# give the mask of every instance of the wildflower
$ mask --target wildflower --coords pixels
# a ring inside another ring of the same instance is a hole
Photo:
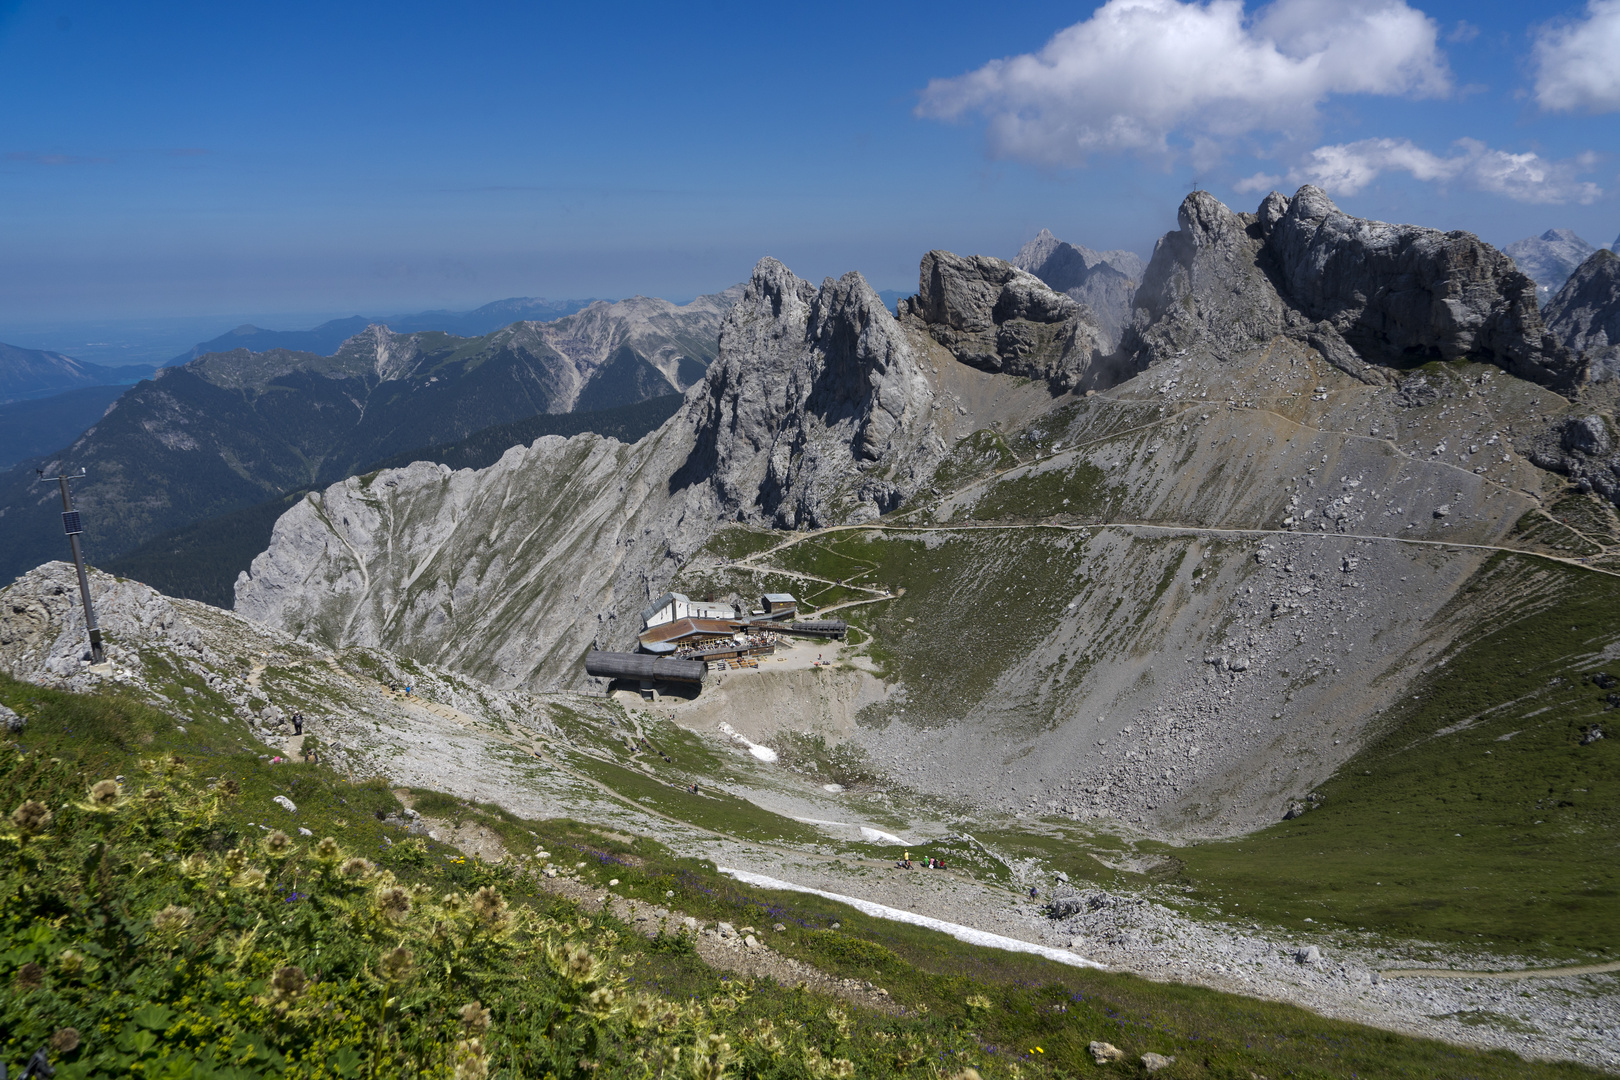
[[[193,910],[185,907],[171,904],[153,915],[151,923],[152,931],[167,948],[174,948],[192,923],[194,918]]]
[[[239,872],[247,865],[247,855],[241,848],[233,848],[225,856],[226,867],[233,873]]]
[[[490,1010],[481,1006],[479,1001],[475,1000],[463,1006],[460,1012],[460,1017],[464,1030],[471,1036],[480,1036],[487,1032],[490,1026],[491,1014]]]
[[[409,914],[411,907],[410,895],[406,889],[396,886],[386,886],[377,890],[374,898],[377,909],[385,917],[393,921],[399,921]]]
[[[596,959],[584,944],[575,944],[562,951],[560,961],[555,964],[563,975],[575,983],[587,983],[595,977],[598,967]]]
[[[191,878],[201,878],[207,876],[210,871],[209,859],[201,854],[194,854],[181,859],[179,863],[179,868],[182,874]]]
[[[848,1012],[842,1006],[833,1006],[826,1010],[826,1015],[841,1035],[847,1035],[849,1024]]]
[[[720,1080],[734,1059],[734,1054],[729,1043],[723,1035],[711,1034],[700,1039],[694,1049],[695,1058],[691,1067],[692,1080]]]
[[[65,975],[73,975],[82,970],[86,959],[83,954],[71,949],[66,949],[58,956],[58,965]]]
[[[11,821],[21,835],[26,838],[42,833],[49,827],[53,817],[52,813],[46,805],[35,800],[28,800],[21,804],[10,816]]]
[[[454,1080],[484,1080],[488,1075],[489,1060],[481,1038],[470,1038],[457,1043],[454,1053]]]
[[[591,991],[586,1000],[587,1011],[599,1019],[605,1018],[613,1012],[618,1002],[618,994],[612,987],[599,987]]]
[[[352,880],[360,880],[370,875],[374,869],[373,865],[366,859],[359,857],[354,857],[345,861],[339,868],[339,872],[342,877]]]
[[[315,856],[324,861],[334,861],[341,855],[341,850],[336,840],[330,836],[326,836],[313,848]]]
[[[67,1054],[78,1048],[80,1044],[80,1036],[76,1028],[69,1027],[57,1030],[50,1038],[50,1047],[59,1054]]]
[[[240,794],[240,783],[234,779],[227,778],[219,782],[217,786],[218,790],[227,797],[234,797]]]
[[[491,886],[483,886],[473,896],[471,902],[472,913],[493,931],[501,928],[507,922],[506,901],[497,889]]]
[[[263,839],[263,847],[267,853],[278,856],[290,853],[291,840],[282,830],[275,830]]]
[[[307,984],[307,978],[302,969],[294,965],[288,965],[277,969],[270,979],[273,1001],[293,1001],[302,994]]]
[[[145,801],[152,804],[156,804],[162,802],[166,795],[160,787],[150,787],[143,791],[142,796]]]
[[[834,1058],[828,1064],[827,1075],[835,1080],[847,1080],[854,1076],[854,1066],[851,1060],[843,1058]]]
[[[15,985],[18,991],[25,992],[40,989],[44,983],[44,968],[36,962],[30,962],[22,965],[18,970],[15,977]]]
[[[980,994],[975,994],[967,997],[965,1002],[970,1016],[976,1016],[991,1011],[992,1003],[988,997]]]
[[[414,956],[410,950],[402,945],[382,955],[378,966],[380,975],[386,982],[398,982],[408,977],[414,969]]]
[[[116,803],[120,793],[118,784],[115,780],[107,779],[97,783],[90,788],[88,800],[92,807],[99,810],[111,809]]]
[[[259,888],[265,884],[266,876],[262,870],[250,867],[235,875],[230,882],[232,886],[240,888]]]
[[[628,1014],[631,1024],[638,1029],[648,1027],[654,1020],[655,1016],[652,1002],[646,998],[638,996],[629,1007]]]

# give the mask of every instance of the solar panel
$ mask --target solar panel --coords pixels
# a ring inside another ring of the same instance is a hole
[[[76,511],[63,512],[62,516],[65,534],[70,535],[79,534],[83,532],[81,525],[80,513]]]

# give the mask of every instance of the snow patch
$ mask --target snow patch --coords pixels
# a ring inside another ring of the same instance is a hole
[[[719,872],[733,877],[741,882],[767,888],[811,894],[848,905],[870,916],[921,926],[941,932],[966,943],[1008,951],[1035,954],[1053,961],[1073,966],[1106,970],[1106,965],[1080,957],[1071,952],[1034,944],[965,926],[944,921],[860,899],[800,885],[747,871],[718,866]]]
[[[777,761],[779,757],[778,753],[773,749],[761,744],[755,743],[736,731],[728,723],[722,722],[718,726],[718,730],[729,737],[747,747],[750,754],[762,762],[773,763]]]

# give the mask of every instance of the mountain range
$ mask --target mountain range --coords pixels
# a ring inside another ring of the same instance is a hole
[[[94,386],[129,385],[151,374],[154,369],[144,366],[111,368],[75,359],[57,352],[28,349],[0,343],[0,404],[42,398],[71,390]]]
[[[1309,1042],[1323,1073],[1527,1076],[1543,1067],[1499,1051],[1614,1067],[1612,967],[1620,764],[1611,711],[1620,704],[1620,383],[1611,349],[1620,327],[1620,257],[1592,252],[1546,306],[1514,259],[1467,233],[1357,219],[1310,185],[1242,212],[1194,191],[1137,276],[1049,235],[1015,261],[935,250],[920,257],[916,292],[889,306],[857,272],[812,283],[771,257],[699,319],[648,302],[645,316],[517,324],[477,342],[369,328],[333,355],[224,353],[172,371],[213,386],[242,431],[322,429],[298,413],[334,412],[375,446],[423,420],[409,394],[482,402],[483,368],[513,396],[578,409],[593,389],[681,386],[692,359],[679,336],[712,326],[710,361],[685,390],[627,408],[674,411],[641,439],[606,438],[577,414],[546,413],[258,506],[253,529],[283,508],[224,613],[96,573],[111,666],[85,662],[71,567],[58,562],[26,573],[0,602],[0,666],[34,682],[88,692],[112,683],[167,710],[158,729],[223,730],[250,755],[303,749],[282,720],[302,712],[334,781],[349,770],[422,809],[381,815],[439,842],[503,834],[506,881],[578,876],[576,897],[647,900],[647,933],[749,888],[814,889],[818,906],[849,896],[897,920],[945,919],[999,945],[1132,972],[1052,995],[1055,1038],[1003,1043],[1088,1068],[1124,1054],[1110,1043],[1207,998],[1134,975],[1266,996],[1266,1006],[1220,1001],[1242,1028],[1231,1042]],[[634,650],[647,601],[670,590],[745,606],[790,591],[800,613],[846,622],[846,638],[782,647],[749,665],[706,666],[701,687],[600,680],[583,663],[591,649]],[[795,979],[829,954],[890,983],[869,1000],[908,1008],[910,928],[881,923],[882,954],[843,908],[819,907]],[[259,466],[277,455],[148,400],[141,428],[160,447]],[[575,863],[605,835],[649,837],[730,880],[669,875],[644,888],[628,858]],[[1243,1074],[1201,1024],[1199,1039],[1156,1044],[1140,1072]],[[1498,1050],[1487,1060],[1442,1043],[1442,1064],[1408,1064],[1406,1043],[1283,1009],[1279,999],[1330,1015]],[[790,913],[770,930],[703,928],[704,956],[755,957],[794,939]],[[1056,1027],[1123,985],[1143,1023]],[[702,909],[705,919],[790,911],[783,891]],[[930,971],[989,965],[984,952],[928,940]],[[359,451],[308,437],[306,476]],[[258,772],[298,785],[323,773],[269,761]],[[1108,307],[1117,274],[1137,283],[1124,310]],[[1043,968],[1017,966],[1007,981],[1054,986]],[[961,985],[930,1004],[944,1024]],[[347,415],[322,378],[356,394]],[[977,1031],[996,1010],[966,998]],[[1268,1075],[1303,1063],[1291,1050]]]
[[[480,337],[517,321],[544,321],[562,318],[600,300],[554,300],[519,297],[493,302],[468,312],[437,310],[383,317],[355,316],[330,320],[311,329],[299,331],[276,331],[245,324],[198,345],[170,361],[170,365],[186,363],[209,353],[234,351],[243,348],[260,352],[281,349],[329,355],[350,338],[372,325],[384,325],[398,334],[434,331],[465,337]]]
[[[867,662],[832,677],[817,700],[798,703],[786,688],[748,734],[759,740],[808,724],[882,759],[925,751],[937,765],[908,781],[922,792],[1018,811],[1117,815],[1181,833],[1230,833],[1276,818],[1372,740],[1442,657],[1464,648],[1473,627],[1510,623],[1562,594],[1582,572],[1539,553],[1620,563],[1620,522],[1606,497],[1619,474],[1609,381],[1588,383],[1586,361],[1542,324],[1532,283],[1508,257],[1469,235],[1356,220],[1309,186],[1243,214],[1194,192],[1147,265],[1116,351],[1092,309],[998,258],[930,252],[896,318],[857,273],[815,286],[766,258],[720,326],[718,355],[702,384],[661,429],[632,447],[588,435],[540,440],[475,473],[421,463],[314,492],[289,510],[235,591],[237,612],[335,647],[374,646],[448,665],[498,687],[590,686],[580,662],[591,645],[634,647],[637,609],[665,590],[746,597],[763,589],[797,590],[841,606],[874,644]]]
[[[85,537],[92,558],[103,563],[163,533],[349,475],[395,453],[457,442],[480,430],[545,414],[607,409],[683,391],[699,378],[714,355],[718,324],[737,290],[681,304],[639,297],[610,304],[601,301],[553,322],[519,322],[474,339],[437,332],[399,333],[375,324],[349,339],[331,356],[281,349],[216,353],[167,369],[128,391],[69,447],[25,462],[0,476],[0,577],[12,576],[55,554],[60,545],[50,500],[34,484],[35,468],[85,467],[91,475],[75,489],[90,528]]]

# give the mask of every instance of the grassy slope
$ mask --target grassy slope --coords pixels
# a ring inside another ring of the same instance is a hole
[[[1620,637],[1620,581],[1532,558],[1499,556],[1482,569],[1446,615],[1469,626],[1460,644],[1383,723],[1385,733],[1323,786],[1321,808],[1239,840],[1175,850],[1199,897],[1232,913],[1297,925],[1305,918],[1355,931],[1358,927],[1554,958],[1615,955],[1620,949],[1620,808],[1620,739],[1579,745],[1586,726],[1605,723],[1609,692],[1586,680],[1593,673],[1620,669],[1594,652]]]
[[[417,807],[436,816],[475,817],[501,834],[514,852],[544,845],[565,865],[585,861],[585,880],[619,879],[621,895],[735,923],[787,927],[768,936],[772,946],[843,976],[879,981],[909,1012],[902,1019],[856,1010],[829,1012],[828,1000],[759,980],[745,990],[701,964],[675,941],[650,942],[597,915],[592,933],[621,930],[617,949],[635,959],[627,989],[706,1005],[697,1028],[726,1036],[738,1053],[735,1076],[812,1077],[807,1047],[850,1061],[854,1075],[934,1077],[972,1063],[987,1077],[1100,1075],[1084,1049],[1092,1039],[1108,1039],[1132,1056],[1151,1050],[1178,1057],[1162,1077],[1572,1077],[1594,1074],[1574,1065],[1530,1063],[1324,1020],[1298,1009],[1121,976],[1062,967],[1034,958],[961,945],[925,930],[868,918],[830,901],[739,886],[701,862],[676,858],[651,840],[617,837],[571,821],[526,822],[496,808],[422,792]],[[39,891],[39,881],[23,874],[15,841],[0,841],[0,976],[15,981],[24,960],[44,961],[44,988],[6,998],[4,1056],[16,1064],[62,1025],[77,1023],[83,1044],[57,1058],[61,1076],[362,1076],[379,1047],[385,1072],[398,1076],[403,1049],[416,1048],[409,1064],[439,1076],[459,1034],[454,1012],[474,991],[495,1013],[487,1043],[494,1075],[649,1075],[636,1054],[659,1041],[616,1020],[599,1025],[587,1068],[540,1025],[574,1023],[553,1011],[568,990],[532,951],[484,946],[479,966],[440,977],[424,968],[380,1015],[376,985],[365,976],[396,937],[365,906],[365,890],[350,896],[305,865],[293,932],[261,927],[260,947],[235,966],[204,939],[232,944],[220,923],[203,926],[179,949],[193,959],[165,977],[164,952],[150,930],[151,909],[187,888],[198,911],[251,931],[253,903],[229,888],[212,898],[179,881],[175,864],[122,851],[144,870],[111,879],[123,892],[117,937],[127,952],[98,960],[102,990],[60,968],[55,952],[81,924],[71,916],[46,933],[17,916]],[[275,792],[301,799],[296,820],[319,836],[331,831],[352,851],[374,850],[402,883],[426,886],[416,903],[425,908],[441,890],[496,885],[513,901],[565,921],[554,933],[572,937],[577,908],[534,889],[525,876],[452,858],[436,845],[415,853],[375,814],[398,806],[382,784],[351,784],[318,767],[272,766],[241,750],[228,721],[195,718],[179,733],[171,718],[123,698],[74,696],[0,679],[0,699],[30,718],[21,741],[31,753],[9,765],[0,791],[10,803],[32,794],[65,804],[75,787],[112,771],[130,774],[130,790],[157,780],[138,774],[135,758],[174,751],[190,755],[192,777],[237,777],[242,789],[210,824],[201,851],[254,846]],[[263,1003],[268,973],[286,961],[327,972],[292,1022]],[[773,1057],[758,1039],[761,1021],[770,1021],[797,1049]],[[159,848],[188,844],[186,822],[143,834]],[[421,954],[435,947],[424,923],[411,939]],[[57,830],[88,820],[64,804]],[[262,897],[274,905],[287,884],[275,877]],[[1130,1062],[1107,1073],[1132,1076],[1139,1068]]]
[[[1620,676],[1620,661],[1602,661],[1599,650],[1620,638],[1620,580],[1533,558],[1502,556],[1488,564],[1440,618],[1461,633],[1456,648],[1396,711],[1378,720],[1379,737],[1323,787],[1320,809],[1238,840],[1181,847],[1148,843],[1136,847],[1170,856],[1194,902],[1221,914],[1289,926],[1361,930],[1551,959],[1611,957],[1620,949],[1620,873],[1615,858],[1620,842],[1620,738],[1579,746],[1585,726],[1604,722],[1611,692],[1584,680],[1599,670]],[[772,565],[831,576],[866,571],[865,579],[905,588],[904,597],[847,612],[852,623],[876,634],[871,652],[928,715],[943,715],[981,697],[997,676],[1043,635],[1053,613],[1086,584],[1059,534],[1028,530],[1010,533],[960,533],[929,547],[894,534],[842,533],[798,545],[772,557]],[[1118,876],[1098,870],[1087,852],[1109,838],[1068,841],[1006,834],[998,847],[1040,856],[1054,868],[1106,884]],[[964,633],[981,644],[965,656],[952,645]],[[1151,572],[1176,559],[1175,544],[1166,544]],[[1141,613],[1122,611],[1115,615],[1124,634]],[[1062,667],[1049,676],[1066,681],[1074,674]],[[1437,735],[1475,717],[1472,727]],[[1574,520],[1574,504],[1558,507]]]

